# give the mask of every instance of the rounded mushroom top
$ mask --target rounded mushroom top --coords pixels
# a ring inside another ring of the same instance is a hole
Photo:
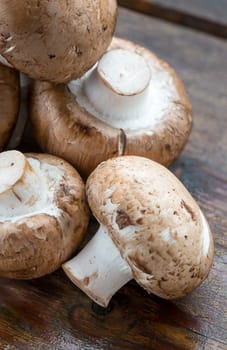
[[[1,35],[0,46],[0,52],[13,67],[34,79],[51,81],[59,83],[78,78],[84,74],[100,57],[110,43],[115,27],[117,8],[116,0],[101,0],[97,1],[89,0],[84,1],[64,0],[55,0],[51,1],[43,0],[38,2],[34,2],[11,0],[2,0],[0,11],[0,31]]]
[[[32,154],[24,155],[17,151],[0,152],[0,245],[1,249],[0,262],[0,276],[19,278],[33,278],[41,276],[56,270],[75,250],[81,241],[86,231],[89,218],[88,210],[86,202],[84,185],[77,171],[62,159],[50,155],[40,154]]]
[[[113,241],[118,247],[123,258],[127,261],[131,268],[134,276],[138,283],[148,291],[165,298],[174,298],[184,296],[203,281],[207,275],[211,266],[213,257],[213,242],[209,227],[199,207],[183,185],[172,173],[162,166],[150,160],[141,157],[131,156],[124,156],[108,160],[100,164],[89,177],[87,183],[87,196],[92,211],[97,219],[108,231]]]

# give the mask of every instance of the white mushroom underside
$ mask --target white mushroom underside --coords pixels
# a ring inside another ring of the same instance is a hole
[[[44,213],[51,216],[59,217],[61,210],[57,208],[54,200],[56,189],[61,181],[63,176],[63,171],[56,167],[46,163],[42,163],[34,158],[27,158],[30,164],[41,181],[38,186],[39,200],[29,207],[21,205],[20,201],[13,206],[9,206],[4,203],[0,202],[0,222],[10,221],[15,222],[19,220],[27,217]]]
[[[152,129],[164,117],[166,112],[173,108],[173,102],[179,100],[179,95],[177,91],[172,77],[169,72],[165,70],[157,61],[153,61],[150,65],[151,75],[151,79],[147,88],[141,93],[134,96],[122,96],[115,93],[104,85],[101,81],[96,72],[97,66],[95,66],[80,79],[72,81],[68,84],[70,90],[75,96],[77,103],[90,114],[113,127],[131,130],[146,128]]]

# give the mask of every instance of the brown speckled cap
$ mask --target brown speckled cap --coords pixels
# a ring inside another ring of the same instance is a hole
[[[94,215],[97,219],[108,231],[113,241],[118,248],[123,258],[127,261],[131,268],[135,279],[140,285],[148,291],[164,298],[170,299],[184,296],[200,284],[206,277],[211,267],[213,259],[213,239],[208,225],[203,215],[195,201],[183,185],[169,170],[155,162],[141,157],[131,156],[124,156],[108,160],[100,164],[90,176],[87,182],[87,195],[89,204]]]
[[[34,79],[51,81],[59,83],[75,79],[83,75],[100,57],[106,49],[110,42],[115,28],[117,9],[117,5],[116,0],[101,0],[97,1],[91,0],[73,1],[75,0],[41,0],[43,1],[2,0],[0,10],[0,54],[4,56],[13,67]]]
[[[0,276],[21,279],[25,279],[36,278],[52,272],[61,266],[75,251],[85,234],[89,218],[84,185],[77,171],[71,167],[68,163],[60,159],[50,155],[40,154],[27,154],[26,157],[30,165],[34,168],[43,181],[43,186],[40,185],[39,191],[42,198],[34,210],[18,215],[9,215],[5,217],[0,211]],[[6,201],[2,204],[7,211]]]
[[[10,137],[16,122],[19,110],[19,93],[20,89],[19,82],[19,74],[14,70],[8,67],[4,66],[0,62],[0,151],[5,146]]]

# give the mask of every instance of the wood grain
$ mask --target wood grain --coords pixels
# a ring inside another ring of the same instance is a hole
[[[178,10],[189,14],[196,15],[201,18],[206,18],[214,21],[220,23],[227,24],[227,0],[220,0],[216,1],[212,0],[189,0],[191,1],[185,0],[146,0],[151,3],[154,2],[158,2],[164,6],[168,6],[172,8],[178,9]]]
[[[89,350],[118,350],[122,349],[133,350],[227,350],[227,286],[226,265],[227,261],[226,248],[227,218],[227,164],[226,160],[227,142],[227,75],[227,47],[224,41],[133,12],[120,8],[117,35],[133,40],[153,50],[172,65],[182,77],[188,89],[194,108],[194,127],[188,144],[178,161],[172,166],[172,170],[183,182],[199,203],[207,216],[215,238],[215,258],[213,267],[207,280],[189,296],[178,301],[168,302],[148,294],[132,281],[117,293],[108,312],[92,306],[92,302],[70,282],[61,270],[43,278],[29,281],[19,281],[0,279],[0,349],[9,350],[55,349],[60,350],[78,349]],[[36,147],[31,136],[25,138],[20,148],[32,152]],[[98,225],[92,220],[88,233],[92,235]]]
[[[184,0],[117,0],[120,5],[136,11],[140,12],[172,22],[176,23],[202,31],[220,37],[227,38],[227,0],[221,0],[217,1],[211,0],[190,0],[192,1]]]

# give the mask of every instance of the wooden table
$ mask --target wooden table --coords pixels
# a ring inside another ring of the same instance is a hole
[[[226,274],[227,186],[227,45],[225,40],[207,34],[167,22],[168,18],[163,14],[165,21],[121,8],[119,12],[117,35],[133,40],[151,49],[171,64],[184,80],[193,104],[194,114],[194,127],[188,144],[178,161],[172,166],[173,170],[197,200],[207,216],[215,238],[215,258],[212,270],[207,280],[189,296],[177,301],[169,302],[147,294],[133,282],[122,288],[113,299],[110,309],[105,311],[97,307],[67,279],[61,270],[38,280],[20,281],[0,279],[0,349],[9,350],[55,349],[60,350],[79,349],[88,350],[92,349],[169,350],[227,350],[227,278]],[[126,6],[134,6],[136,1],[119,1]],[[24,139],[21,149],[33,150]],[[158,1],[140,1],[144,6]],[[90,230],[94,230],[96,225],[92,222]],[[188,13],[186,8],[184,14]],[[223,10],[227,10],[227,5]]]

